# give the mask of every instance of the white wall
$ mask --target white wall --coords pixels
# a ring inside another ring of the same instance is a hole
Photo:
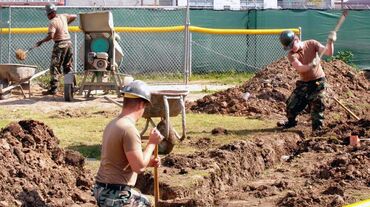
[[[145,6],[153,6],[157,3],[156,2],[162,6],[170,6],[166,4],[171,4],[172,2],[173,1],[159,0],[65,0],[66,2],[66,6],[95,6],[93,5],[100,6],[141,6],[142,3]]]

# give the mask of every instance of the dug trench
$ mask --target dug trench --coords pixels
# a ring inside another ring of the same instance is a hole
[[[163,166],[160,171],[161,206],[312,206],[339,206],[367,198],[370,194],[370,173],[369,169],[370,163],[369,142],[363,142],[360,147],[349,146],[347,134],[352,130],[359,130],[364,136],[369,136],[370,120],[362,120],[357,122],[349,122],[344,124],[348,128],[344,128],[340,125],[333,127],[326,137],[307,137],[299,130],[277,131],[269,130],[255,134],[254,138],[243,141],[238,141],[191,155],[180,155],[170,154],[163,158]],[[138,186],[144,193],[151,194],[153,190],[153,178],[151,173],[145,173],[138,181]],[[208,137],[198,141],[200,149],[205,149],[204,144],[212,141]],[[339,136],[328,136],[332,132],[336,132]]]
[[[280,131],[276,129],[268,129],[257,132],[246,139],[215,147],[211,142],[218,137],[214,135],[196,140],[189,139],[183,144],[189,144],[200,149],[198,153],[183,155],[171,153],[162,158],[163,165],[160,169],[160,206],[338,206],[365,198],[370,194],[370,152],[369,143],[364,142],[358,147],[348,146],[348,130],[355,130],[365,136],[369,136],[370,120],[348,121],[339,125],[333,126],[328,134],[334,132],[339,136],[307,138],[301,130]],[[1,183],[0,206],[96,206],[90,190],[93,184],[93,174],[84,167],[84,159],[78,152],[63,149],[58,146],[59,141],[55,136],[51,128],[41,122],[30,120],[26,120],[11,124],[0,132],[1,151],[0,162]],[[153,195],[153,176],[151,170],[140,175],[136,187],[146,194]],[[236,131],[229,131],[218,128],[217,133],[241,133]]]

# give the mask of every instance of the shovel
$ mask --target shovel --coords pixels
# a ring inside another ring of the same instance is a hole
[[[21,49],[17,49],[16,52],[16,57],[17,59],[22,61],[26,59],[27,55],[27,53],[37,47],[39,46],[35,45],[31,47],[26,50],[25,51]]]

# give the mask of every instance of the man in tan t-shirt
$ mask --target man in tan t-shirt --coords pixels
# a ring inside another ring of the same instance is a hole
[[[284,47],[284,49],[289,51],[288,55],[288,59],[294,68],[296,69],[300,76],[300,80],[297,81],[295,90],[294,90],[286,102],[287,122],[279,122],[278,126],[285,128],[295,127],[297,123],[296,118],[309,104],[312,121],[312,130],[314,133],[322,130],[324,118],[324,112],[325,106],[324,104],[325,74],[320,63],[320,59],[319,54],[325,51],[324,55],[333,56],[334,48],[333,44],[336,39],[336,32],[334,31],[330,32],[326,46],[323,46],[322,44],[315,40],[300,41],[299,37],[289,30],[281,32],[280,41]]]
[[[147,167],[158,167],[160,163],[159,158],[155,159],[152,155],[156,145],[161,141],[161,134],[157,129],[153,129],[150,133],[148,143],[142,152],[140,135],[135,126],[136,122],[142,117],[146,104],[150,104],[150,92],[148,87],[143,81],[135,80],[121,90],[124,97],[124,103],[121,114],[110,122],[106,127],[103,133],[103,138],[100,167],[96,176],[96,184],[93,190],[97,202],[100,207],[111,206],[151,206],[149,200],[143,195],[131,188],[135,185],[138,173],[144,172]]]
[[[56,14],[57,8],[54,4],[49,4],[45,6],[47,16],[49,20],[48,35],[43,39],[37,42],[35,46],[41,46],[45,42],[52,40],[55,42],[53,48],[51,60],[50,71],[51,78],[50,83],[50,87],[48,91],[43,92],[44,95],[55,95],[57,91],[58,81],[58,74],[66,74],[73,71],[72,64],[73,66],[73,52],[72,43],[70,39],[70,35],[68,31],[68,25],[75,20],[77,16],[72,14]]]

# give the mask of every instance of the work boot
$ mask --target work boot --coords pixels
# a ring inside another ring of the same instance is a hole
[[[322,128],[324,127],[320,126],[319,127],[315,127],[315,129],[313,126],[311,136],[314,137],[318,137],[323,135],[327,132]]]
[[[277,124],[278,127],[283,127],[281,128],[286,129],[294,127],[297,125],[297,121],[295,120],[289,120],[287,121],[279,121]]]
[[[50,89],[46,91],[44,91],[43,90],[42,95],[56,95],[57,93],[57,91],[55,90]]]

